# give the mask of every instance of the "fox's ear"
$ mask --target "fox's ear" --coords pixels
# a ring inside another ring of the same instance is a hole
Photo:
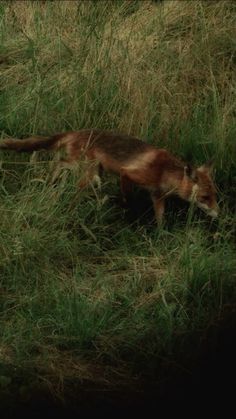
[[[190,177],[192,180],[196,182],[197,180],[196,170],[190,165],[188,164],[184,166],[184,176]]]

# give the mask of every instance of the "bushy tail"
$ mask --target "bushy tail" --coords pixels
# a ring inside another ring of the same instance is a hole
[[[0,142],[0,149],[11,150],[13,150],[25,152],[30,152],[40,150],[53,148],[54,144],[58,141],[58,138],[56,134],[55,136],[47,137],[36,136],[27,138],[25,139],[9,139],[11,138],[1,141]]]

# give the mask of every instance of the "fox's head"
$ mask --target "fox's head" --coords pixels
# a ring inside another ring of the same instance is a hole
[[[193,202],[200,208],[209,215],[215,219],[218,215],[219,211],[216,198],[216,189],[213,182],[211,175],[212,163],[207,163],[195,169],[194,169],[189,166],[185,166],[184,171],[184,177],[183,181],[186,186],[186,197],[189,202]]]

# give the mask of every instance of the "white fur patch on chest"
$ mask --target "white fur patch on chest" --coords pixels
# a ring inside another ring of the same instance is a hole
[[[196,201],[196,197],[197,193],[199,190],[199,186],[196,184],[194,184],[192,188],[192,189],[189,199],[191,201]]]
[[[92,180],[93,184],[96,184],[99,190],[101,190],[102,184],[101,179],[99,175],[96,174],[94,175]]]
[[[124,165],[123,168],[127,170],[134,170],[141,169],[145,168],[148,164],[152,162],[156,156],[155,150],[149,150],[145,152],[139,154]]]

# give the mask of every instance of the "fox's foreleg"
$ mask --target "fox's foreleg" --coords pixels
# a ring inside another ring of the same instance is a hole
[[[160,225],[161,225],[163,220],[163,216],[165,208],[165,199],[161,193],[162,192],[156,191],[154,192],[152,192],[151,195],[152,200],[155,213],[156,220],[159,226]]]
[[[130,193],[131,192],[133,183],[126,175],[121,173],[120,176],[120,183],[121,195],[123,204],[127,204],[127,198]]]

